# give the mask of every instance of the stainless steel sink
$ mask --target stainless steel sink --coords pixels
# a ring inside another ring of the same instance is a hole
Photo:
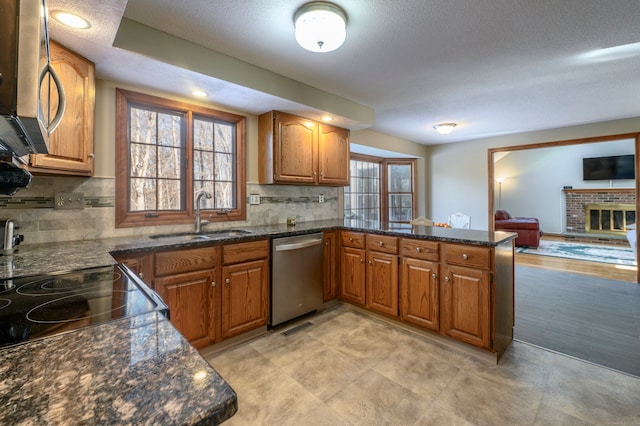
[[[252,232],[250,231],[239,229],[233,229],[229,230],[220,230],[204,231],[199,233],[191,232],[186,232],[170,234],[161,234],[151,235],[150,238],[155,239],[173,239],[190,241],[197,240],[211,240],[242,236],[252,234]]]

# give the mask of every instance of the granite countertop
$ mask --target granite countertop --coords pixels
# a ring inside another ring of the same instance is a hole
[[[0,424],[202,424],[219,424],[237,412],[237,395],[217,373],[160,313],[154,312],[61,334],[0,350],[0,406]]]
[[[31,245],[27,244],[20,245],[18,250],[11,256],[0,256],[0,279],[56,272],[64,272],[92,267],[104,266],[116,263],[111,254],[128,254],[153,250],[164,250],[203,246],[215,243],[229,243],[266,238],[284,237],[333,229],[345,229],[354,231],[413,238],[444,242],[478,245],[493,247],[515,238],[518,234],[499,231],[495,232],[424,226],[414,226],[410,228],[391,228],[381,224],[374,225],[366,224],[360,221],[336,219],[318,221],[302,222],[293,227],[285,224],[233,228],[250,231],[250,234],[201,240],[188,240],[182,237],[154,239],[148,236],[123,237],[83,241],[74,241]]]

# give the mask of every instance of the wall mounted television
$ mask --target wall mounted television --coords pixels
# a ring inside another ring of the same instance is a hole
[[[609,156],[603,157],[583,158],[583,180],[608,180],[635,179],[635,157],[632,153],[628,155]]]

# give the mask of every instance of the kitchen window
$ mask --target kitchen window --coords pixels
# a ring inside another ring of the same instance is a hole
[[[352,153],[350,165],[350,186],[344,188],[344,219],[352,219],[373,225],[381,223],[388,223],[390,227],[409,227],[411,221],[415,215],[415,159],[388,159],[361,155]]]
[[[211,198],[201,197],[201,213],[204,220],[216,221],[242,220],[246,219],[245,146],[245,117],[229,113],[119,89],[116,92],[117,113],[116,118],[116,227],[125,227],[186,223],[195,221],[195,194],[203,190],[210,194]]]

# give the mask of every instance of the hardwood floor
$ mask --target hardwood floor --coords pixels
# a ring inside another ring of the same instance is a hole
[[[629,282],[636,282],[637,272],[637,266],[628,266],[586,261],[584,261],[532,254],[515,253],[515,265],[562,271],[603,278]]]

